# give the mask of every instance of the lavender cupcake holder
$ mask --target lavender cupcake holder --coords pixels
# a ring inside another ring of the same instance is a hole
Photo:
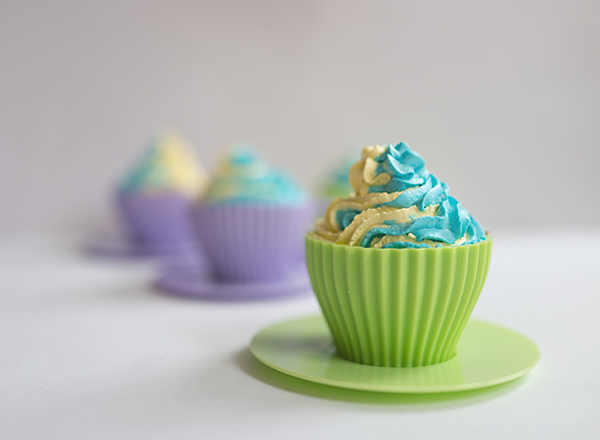
[[[194,239],[189,214],[191,203],[191,198],[185,195],[172,193],[158,194],[138,194],[121,192],[117,195],[116,204],[128,239],[141,248],[159,250],[175,249],[188,247],[194,243]]]
[[[303,265],[304,251],[304,235],[310,224],[313,208],[311,203],[291,205],[246,204],[237,203],[231,204],[200,205],[192,210],[192,220],[197,238],[210,260],[214,277],[219,281],[233,282],[260,283],[283,280]]]

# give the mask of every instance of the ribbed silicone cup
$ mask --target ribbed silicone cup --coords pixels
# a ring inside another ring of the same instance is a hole
[[[190,217],[191,197],[175,193],[162,194],[144,194],[121,192],[116,196],[116,202],[120,215],[130,239],[134,242],[148,246],[171,246],[188,245],[194,241],[193,236]]]
[[[389,367],[408,367],[432,365],[449,360],[456,355],[456,347],[481,291],[489,268],[492,245],[492,237],[478,244],[445,248],[411,249],[380,249],[345,246],[322,240],[309,233],[306,237],[306,256],[311,283],[333,337],[339,355],[348,360],[364,364]]]
[[[282,279],[302,262],[303,240],[312,211],[312,205],[308,203],[299,205],[277,206],[254,204],[232,204],[201,205],[194,209],[193,216],[196,234],[203,248],[211,260],[214,275],[220,279],[231,281],[265,281]]]

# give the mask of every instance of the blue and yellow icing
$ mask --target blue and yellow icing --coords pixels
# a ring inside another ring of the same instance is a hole
[[[452,246],[476,243],[485,240],[485,232],[475,218],[453,197],[449,195],[449,188],[426,169],[424,160],[403,142],[397,145],[364,147],[360,160],[349,169],[349,181],[355,192],[354,196],[337,199],[327,209],[324,218],[318,220],[315,233],[322,238],[340,244],[355,246],[382,248],[422,248]]]
[[[302,203],[308,201],[308,195],[297,182],[284,171],[274,167],[265,161],[255,148],[249,144],[238,144],[228,150],[222,159],[215,175],[209,183],[203,195],[203,202],[208,204],[225,203],[279,204],[286,205]]]
[[[120,188],[121,192],[132,192],[153,194],[157,193],[174,192],[195,196],[202,188],[207,178],[194,156],[192,150],[184,140],[173,132],[164,132],[153,139],[140,160],[121,183]]]

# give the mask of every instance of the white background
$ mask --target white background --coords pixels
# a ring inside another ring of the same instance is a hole
[[[475,317],[504,325],[530,337],[540,347],[541,361],[531,372],[507,386],[478,392],[429,398],[339,390],[288,377],[258,363],[249,353],[250,340],[263,326],[319,311],[314,295],[279,300],[235,303],[184,299],[159,293],[149,285],[156,276],[153,265],[123,264],[82,258],[77,236],[30,234],[14,237],[0,236],[0,434],[0,439],[57,440],[251,439],[328,440],[380,439],[593,440],[600,438],[600,352],[598,348],[600,296],[600,232],[588,230],[570,235],[570,241],[553,241],[554,232],[532,233],[496,232],[489,276],[473,313]]]
[[[429,169],[450,185],[452,192],[489,230],[498,227],[561,227],[565,233],[578,227],[600,224],[600,207],[597,189],[600,184],[598,136],[600,112],[600,2],[591,1],[415,2],[297,1],[60,1],[32,2],[4,0],[0,4],[0,228],[67,228],[103,225],[108,219],[111,187],[135,159],[151,135],[163,127],[175,127],[189,140],[206,166],[211,169],[220,149],[234,138],[253,142],[273,163],[290,168],[307,186],[313,186],[343,151],[372,144],[405,141],[425,158]]]

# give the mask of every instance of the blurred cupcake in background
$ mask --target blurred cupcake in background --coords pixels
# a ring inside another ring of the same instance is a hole
[[[317,203],[317,213],[323,213],[334,199],[349,197],[354,191],[350,184],[348,176],[350,168],[356,161],[357,151],[348,152],[337,160],[334,166],[329,169],[326,176],[320,183],[315,192]]]
[[[214,175],[210,180],[194,212],[193,218],[197,237],[212,263],[213,273],[218,280],[240,282],[266,282],[284,279],[302,265],[303,238],[311,217],[312,205],[307,191],[286,171],[270,165],[252,145],[245,143],[233,146],[223,156]]]
[[[190,218],[191,205],[197,194],[201,191],[207,180],[206,175],[195,158],[191,148],[178,134],[169,131],[161,133],[153,139],[140,159],[122,180],[118,188],[116,200],[119,213],[129,239],[134,244],[151,253],[175,252],[189,247],[194,242]]]

